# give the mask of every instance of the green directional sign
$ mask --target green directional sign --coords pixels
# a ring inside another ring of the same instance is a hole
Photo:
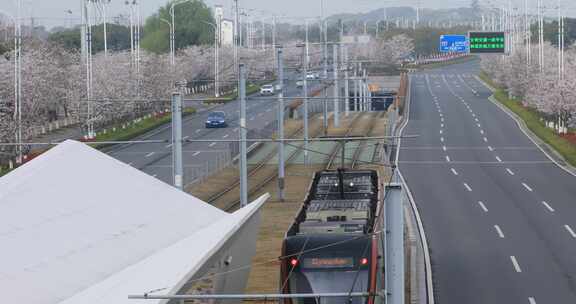
[[[506,52],[506,36],[504,32],[469,32],[469,50],[471,54],[478,53],[491,53],[502,54]]]

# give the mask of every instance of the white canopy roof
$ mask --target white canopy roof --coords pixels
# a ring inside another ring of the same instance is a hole
[[[232,214],[226,213],[79,142],[68,140],[0,179],[0,289],[3,303],[51,304],[55,303],[110,304],[139,302],[127,299],[128,294],[139,294],[153,289],[168,287],[170,291],[182,284],[232,234],[262,205],[267,196]]]

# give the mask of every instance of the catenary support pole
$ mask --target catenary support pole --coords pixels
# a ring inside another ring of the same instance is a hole
[[[239,130],[240,134],[240,160],[239,158],[240,166],[240,197],[241,207],[247,206],[248,202],[248,196],[247,191],[248,187],[247,170],[247,149],[246,136],[247,132],[246,125],[246,72],[244,64],[239,64],[239,78],[240,84],[239,88],[240,100],[240,126]]]
[[[387,295],[387,299],[386,303],[391,304],[404,304],[405,293],[404,284],[404,227],[403,204],[403,191],[401,185],[397,184],[386,186],[385,212],[385,261],[386,277],[385,282]]]
[[[278,136],[280,140],[278,144],[278,162],[279,160],[278,169],[278,198],[280,201],[284,201],[284,184],[285,180],[284,164],[285,160],[284,155],[284,100],[283,96],[284,94],[284,83],[283,56],[283,51],[281,47],[277,47],[277,52],[278,80],[279,91],[278,96]]]
[[[309,59],[308,36],[308,22],[306,19],[305,37],[306,35],[305,44],[304,64],[303,73],[303,91],[304,107],[303,111],[304,117],[303,124],[304,130],[304,140],[305,138],[304,147],[304,164],[307,165],[309,164],[309,141],[308,143],[309,135],[309,128],[308,124],[309,120],[309,114],[308,91],[308,84],[307,80],[308,72]]]
[[[182,95],[179,93],[172,93],[172,99],[171,103],[172,111],[172,144],[173,168],[174,186],[179,189],[183,191],[183,170],[182,147]]]
[[[344,79],[345,77],[344,86],[344,95],[345,97],[344,102],[344,106],[345,116],[348,117],[349,115],[349,107],[350,109],[349,101],[350,97],[349,86],[349,73],[348,68],[349,70],[348,59],[348,49],[345,45],[343,48],[344,56],[344,66],[345,72]]]
[[[339,111],[340,99],[339,101],[340,90],[338,76],[338,44],[333,44],[333,76],[334,80],[333,87],[333,97],[334,125],[335,129],[339,127]]]

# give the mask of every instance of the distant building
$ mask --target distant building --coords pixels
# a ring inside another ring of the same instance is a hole
[[[232,20],[224,19],[225,20],[221,20],[221,44],[224,45],[228,46],[233,44],[234,30],[234,24]]]
[[[214,17],[216,22],[219,23],[220,33],[220,44],[223,45],[228,46],[233,44],[234,28],[234,22],[229,19],[225,19],[224,14],[224,8],[220,5],[216,5],[214,9]]]
[[[342,36],[342,42],[344,43],[348,43],[352,44],[353,43],[366,44],[370,42],[372,40],[371,39],[370,35],[346,35]]]

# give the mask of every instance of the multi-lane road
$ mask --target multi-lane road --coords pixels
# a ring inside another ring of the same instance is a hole
[[[208,109],[203,107],[199,113],[186,117],[183,121],[183,139],[222,140],[238,139],[239,115],[239,100],[234,101]],[[172,183],[172,146],[168,143],[141,143],[137,144],[119,145],[109,150],[110,155],[167,183]],[[188,184],[205,172],[236,156],[231,148],[232,143],[213,141],[215,142],[201,142],[185,143],[183,147],[184,183]],[[256,131],[252,137],[262,138],[263,135],[258,134],[258,130],[266,131],[269,127],[274,127],[277,115],[277,101],[274,95],[267,98],[250,98],[247,102],[247,129]],[[226,112],[229,126],[225,128],[215,128],[207,129],[204,125],[209,112],[214,110]],[[138,139],[155,140],[171,140],[171,125],[166,125],[150,132]],[[302,89],[295,87],[295,80],[287,80],[285,97],[301,96]],[[310,92],[319,85],[311,85]]]
[[[479,69],[478,63],[474,62],[411,74],[411,104],[409,118],[403,134],[418,134],[417,138],[403,140],[400,152],[399,167],[415,199],[429,244],[436,301],[441,304],[534,303],[576,304],[576,178],[553,163],[523,132],[511,117],[487,98],[492,94],[475,76]]]

